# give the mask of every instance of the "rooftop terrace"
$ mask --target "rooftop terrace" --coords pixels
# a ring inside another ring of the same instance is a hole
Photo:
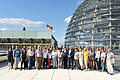
[[[116,71],[114,71],[115,73],[114,75],[110,75],[105,72],[89,71],[86,72],[78,70],[70,70],[64,69],[66,70],[62,69],[51,69],[47,70],[49,69],[45,70],[21,70],[23,71],[17,70],[8,70],[7,65],[7,64],[5,61],[4,63],[0,63],[0,80],[119,80],[120,78],[120,72]]]

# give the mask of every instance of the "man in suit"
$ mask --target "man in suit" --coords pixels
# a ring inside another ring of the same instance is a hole
[[[70,45],[69,50],[67,50],[68,62],[68,69],[70,69],[70,67],[73,71],[74,66],[73,66],[74,54],[74,50],[72,46],[71,47]]]

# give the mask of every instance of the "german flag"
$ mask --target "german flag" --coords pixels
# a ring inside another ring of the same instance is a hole
[[[47,31],[48,29],[53,30],[53,27],[52,27],[48,25],[46,25],[47,27]]]

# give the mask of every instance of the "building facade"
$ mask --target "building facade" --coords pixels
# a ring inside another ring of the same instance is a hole
[[[80,46],[78,45],[85,46],[103,46],[105,45],[110,47],[117,55],[120,51],[120,0],[84,0],[84,1],[77,9],[73,15],[66,31],[65,42],[65,46],[71,45],[76,46]]]
[[[50,45],[54,47],[57,46],[57,41],[52,34],[51,31],[16,31],[7,30],[3,31],[0,31],[0,49],[3,50],[8,48],[8,46],[14,45],[25,46],[23,45],[30,46],[38,45],[45,46],[50,46]]]

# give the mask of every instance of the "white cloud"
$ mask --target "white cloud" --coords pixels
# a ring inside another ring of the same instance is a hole
[[[80,5],[84,0],[78,0],[80,1],[76,2],[76,4]]]
[[[0,30],[5,31],[3,30],[7,30],[7,28],[0,28]]]
[[[38,21],[33,21],[23,18],[0,18],[0,24],[11,25],[22,26],[24,26],[31,27],[29,26],[38,27],[44,24],[44,22]]]
[[[68,16],[70,17],[65,18],[64,22],[65,22],[69,23],[72,17],[73,16]]]

